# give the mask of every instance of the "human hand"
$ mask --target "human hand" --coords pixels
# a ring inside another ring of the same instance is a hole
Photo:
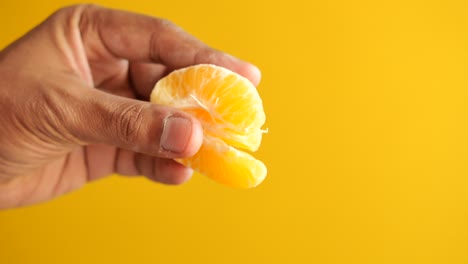
[[[260,79],[260,73],[256,67],[219,51],[210,48],[168,21],[151,17],[88,5],[80,5],[59,10],[40,25],[0,53],[0,180],[0,208],[18,207],[44,201],[74,190],[88,182],[115,173],[126,175],[143,175],[155,181],[168,184],[179,184],[189,179],[193,171],[175,162],[172,158],[182,158],[194,155],[202,143],[203,133],[200,124],[196,119],[178,110],[149,103],[147,101],[156,81],[169,72],[178,68],[204,63],[216,64],[230,69],[248,78],[256,85]]]

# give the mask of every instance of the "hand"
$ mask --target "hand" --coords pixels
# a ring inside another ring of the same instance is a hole
[[[174,69],[201,63],[210,63],[226,67],[247,77],[257,85],[261,75],[256,67],[219,51],[210,48],[171,23],[165,20],[89,5],[82,5],[65,8],[55,13],[43,23],[0,53],[0,169],[0,208],[17,207],[44,201],[76,189],[88,182],[115,173],[126,175],[143,175],[155,181],[168,184],[179,184],[189,179],[193,172],[172,160],[193,155],[201,145],[203,134],[200,124],[196,119],[178,110],[148,103],[149,95],[157,80]]]

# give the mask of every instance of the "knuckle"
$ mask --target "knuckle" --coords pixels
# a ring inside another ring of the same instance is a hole
[[[221,53],[211,48],[207,47],[205,47],[197,52],[195,56],[195,61],[197,64],[202,63],[211,63],[215,62],[220,61],[222,56]]]
[[[89,18],[92,17],[97,10],[102,9],[100,6],[93,4],[78,4],[76,5],[72,5],[63,7],[57,10],[52,14],[48,20],[52,21],[52,23],[57,23],[62,24],[65,22],[66,24],[75,25],[75,22],[78,21],[80,29],[82,29],[82,24],[88,23]]]
[[[139,138],[140,133],[143,122],[143,112],[146,107],[144,104],[132,104],[130,105],[123,106],[123,111],[116,113],[114,118],[116,119],[117,129],[117,134],[125,143],[129,145],[133,145]]]
[[[157,18],[156,21],[156,23],[159,27],[164,28],[173,28],[177,26],[170,20],[165,18]]]
[[[76,11],[84,16],[91,14],[92,14],[95,12],[103,9],[104,8],[96,4],[79,4],[77,5],[71,6],[72,9],[76,10]]]
[[[150,57],[155,61],[159,61],[160,57],[161,43],[165,43],[163,41],[173,37],[173,32],[177,30],[177,26],[169,20],[164,18],[156,18],[152,20],[152,27],[154,30],[149,40],[150,52]]]
[[[56,11],[56,13],[72,12],[79,11],[86,12],[94,10],[101,8],[99,5],[95,4],[85,3],[87,4],[78,4],[66,6],[61,8]]]
[[[56,10],[52,15],[52,17],[55,17],[68,16],[77,12],[83,12],[86,10],[90,9],[93,5],[89,4],[79,4],[75,5],[71,5],[62,7]]]

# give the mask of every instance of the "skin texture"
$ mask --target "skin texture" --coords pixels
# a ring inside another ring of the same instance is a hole
[[[200,123],[192,117],[175,109],[147,103],[150,93],[158,79],[175,69],[202,63],[210,63],[228,68],[248,78],[256,85],[260,80],[260,72],[255,66],[209,47],[166,20],[90,5],[81,5],[64,8],[58,11],[37,27],[0,52],[0,154],[0,209],[24,206],[48,200],[79,188],[86,183],[114,173],[125,175],[143,175],[154,181],[167,184],[179,184],[188,180],[193,172],[171,159],[192,156],[200,147],[203,137]]]

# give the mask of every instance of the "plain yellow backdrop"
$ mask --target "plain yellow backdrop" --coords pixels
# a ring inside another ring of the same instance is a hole
[[[314,263],[468,263],[468,6],[466,1],[432,1],[396,0],[392,1],[338,0],[307,1],[303,0],[275,1],[243,0],[229,1],[201,0],[195,1],[143,0],[139,1],[103,0],[95,3],[170,19],[210,45],[252,62],[263,70],[263,80],[258,89],[264,101],[269,131],[257,156],[267,164],[269,171],[267,180],[256,189],[245,191],[221,186],[197,174],[186,186],[174,187],[153,184],[146,180],[112,177],[93,183],[74,193],[42,205],[0,212],[0,263]],[[78,1],[57,0],[43,1],[1,0],[0,5],[0,46],[4,47],[41,21],[58,8]]]

